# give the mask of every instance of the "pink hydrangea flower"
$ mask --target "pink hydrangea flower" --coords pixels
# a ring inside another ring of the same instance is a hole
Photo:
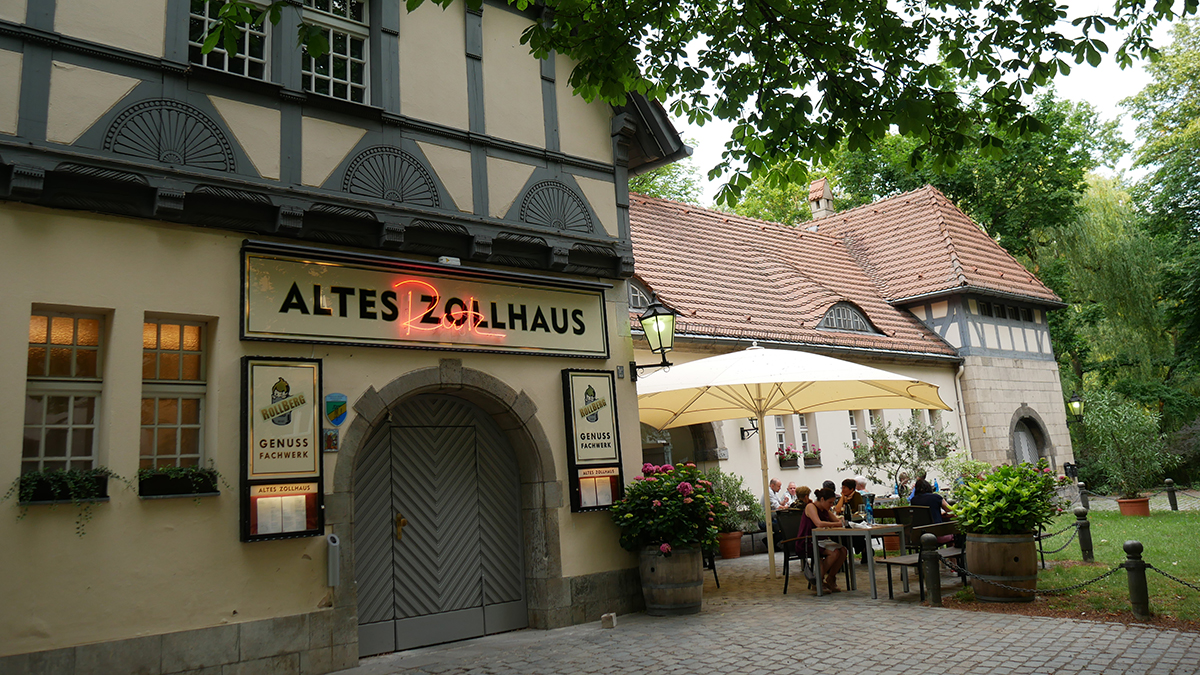
[[[642,475],[638,475],[634,477],[635,482],[636,481],[641,481],[645,480],[643,476]]]
[[[659,507],[662,505],[661,501],[656,499],[652,502],[654,507]]]
[[[672,549],[669,543],[664,543],[659,547],[662,554],[667,554],[671,553]]]
[[[648,482],[657,482],[657,478],[653,476],[651,476],[644,479]]]
[[[693,501],[690,497],[686,497],[682,500],[684,504],[689,504],[693,502]]]
[[[720,504],[726,507],[730,506],[728,505],[730,504],[726,501],[722,500],[721,502],[720,500]]]
[[[675,467],[669,464],[665,464],[658,468],[664,473],[673,471]]]
[[[695,468],[696,465],[693,463],[689,462],[684,465],[691,468]]]
[[[642,472],[647,475],[653,474],[655,471],[655,467],[652,463],[646,462],[642,468]]]
[[[684,481],[679,484],[676,490],[681,494],[686,497],[693,493],[694,489],[692,485],[688,482]]]

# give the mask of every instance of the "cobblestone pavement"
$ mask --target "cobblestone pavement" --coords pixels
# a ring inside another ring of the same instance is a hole
[[[703,611],[698,615],[662,618],[639,614],[619,616],[617,628],[606,630],[595,623],[548,631],[527,630],[365,659],[358,668],[342,671],[341,675],[448,674],[536,675],[566,673],[678,673],[701,672],[762,674],[853,673],[857,675],[971,674],[1012,675],[1063,673],[1074,675],[1158,674],[1191,675],[1200,672],[1200,634],[1107,623],[962,611],[919,606],[914,578],[911,595],[897,595],[897,601],[887,600],[886,581],[880,569],[880,600],[871,600],[865,575],[860,576],[859,590],[818,597],[801,582],[782,595],[782,580],[769,580],[765,554],[717,562],[722,586],[718,590],[706,571]],[[957,578],[943,576],[949,594],[957,590]]]

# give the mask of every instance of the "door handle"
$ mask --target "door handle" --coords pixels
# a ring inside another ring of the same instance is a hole
[[[402,540],[402,529],[409,523],[401,514],[397,513],[395,517],[396,540],[398,541]]]

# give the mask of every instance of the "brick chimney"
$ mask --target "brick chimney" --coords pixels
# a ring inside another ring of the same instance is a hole
[[[813,220],[817,220],[831,216],[835,214],[833,207],[833,199],[831,190],[828,182],[824,177],[811,183],[808,197],[812,213]],[[808,228],[812,231],[816,231],[816,226]]]

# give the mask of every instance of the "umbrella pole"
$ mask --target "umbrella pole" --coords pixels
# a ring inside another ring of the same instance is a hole
[[[765,436],[765,415],[760,412],[757,420],[763,489],[764,510],[765,514],[766,536],[769,558],[770,579],[776,579],[775,549],[773,538],[772,512],[769,496],[769,472]]]

